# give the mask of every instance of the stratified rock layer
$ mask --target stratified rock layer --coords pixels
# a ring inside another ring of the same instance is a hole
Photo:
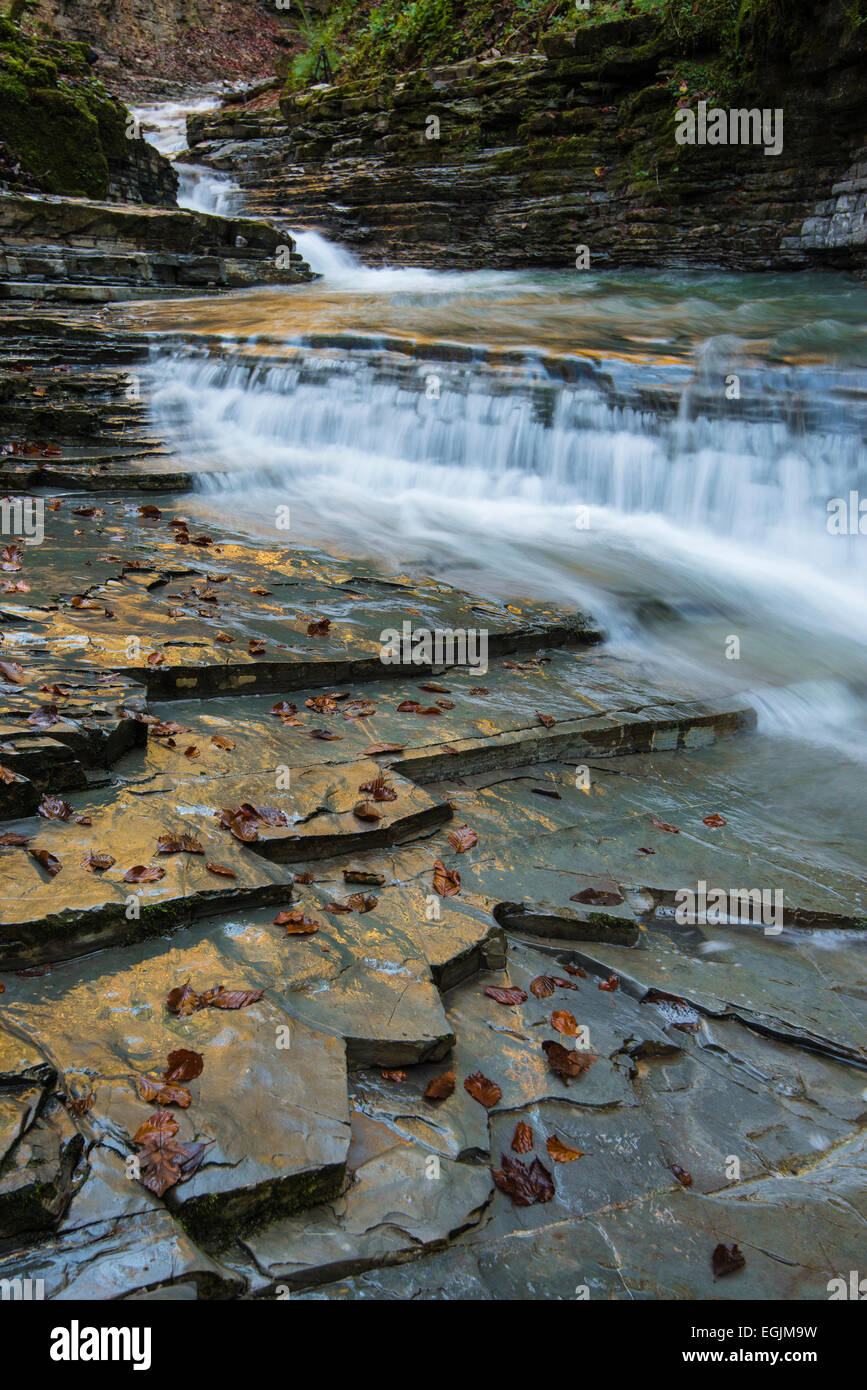
[[[589,250],[591,267],[620,265],[725,266],[739,270],[830,265],[864,269],[864,221],[864,28],[838,3],[805,31],[796,15],[783,36],[752,37],[739,25],[737,53],[710,37],[693,45],[659,17],[644,15],[603,24],[577,17],[575,32],[543,38],[542,53],[480,59],[286,92],[280,102],[284,128],[275,125],[275,113],[231,111],[189,117],[188,137],[197,157],[234,174],[254,211],[321,228],[371,259],[455,268],[574,266],[581,246]],[[782,151],[767,156],[761,144],[677,144],[674,116],[682,100],[696,110],[700,96],[713,108],[783,112]],[[716,77],[727,90],[707,94]]]

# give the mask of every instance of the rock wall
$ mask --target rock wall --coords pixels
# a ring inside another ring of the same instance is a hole
[[[854,22],[850,6],[833,2],[814,11],[808,27],[794,27],[788,49],[773,30],[742,28],[740,62],[720,71],[720,51],[681,47],[660,19],[646,16],[549,35],[538,54],[490,58],[285,93],[280,103],[285,129],[258,113],[190,119],[188,135],[200,158],[232,172],[247,190],[252,211],[318,227],[359,249],[369,260],[407,260],[433,266],[565,266],[575,264],[577,246],[587,246],[592,265],[719,265],[739,269],[791,268],[818,263],[858,270],[865,267],[865,228],[846,203],[829,212],[829,199],[852,197],[845,172],[857,163],[867,130],[867,100],[861,75],[867,46],[867,26]],[[767,156],[759,145],[679,145],[675,139],[677,110],[705,99],[710,106],[783,110],[783,152]],[[816,232],[815,218],[830,219],[828,236]]]
[[[0,19],[0,185],[6,188],[39,191],[51,194],[173,205],[178,178],[170,163],[142,139],[127,138],[129,112],[93,75],[90,50],[83,44],[33,40],[9,19]]]
[[[867,145],[857,153],[854,164],[845,172],[842,180],[832,186],[830,197],[819,201],[811,211],[798,234],[790,244],[799,249],[826,255],[846,254],[859,247],[862,253],[867,241]]]
[[[28,13],[39,31],[61,39],[83,41],[99,50],[99,70],[107,82],[126,94],[142,79],[149,94],[161,91],[174,93],[186,83],[216,80],[227,81],[240,77],[269,76],[287,62],[285,24],[296,5],[284,12],[265,0],[110,0],[37,0]]]

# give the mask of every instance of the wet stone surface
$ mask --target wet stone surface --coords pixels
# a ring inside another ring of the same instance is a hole
[[[744,698],[695,692],[669,673],[613,657],[590,617],[537,605],[506,606],[415,575],[391,575],[275,540],[255,545],[228,525],[201,527],[183,498],[93,491],[47,499],[45,541],[10,554],[0,617],[0,1278],[43,1279],[47,1298],[357,1298],[619,1298],[818,1298],[835,1272],[856,1267],[865,1203],[862,1154],[867,1056],[862,776],[844,764],[829,788],[826,767],[804,755],[794,784]],[[145,490],[171,462],[158,452],[116,455],[104,381],[88,428],[62,391],[49,404],[66,423],[62,460],[109,458],[119,480],[135,467]],[[488,665],[382,663],[381,633],[409,623],[428,630],[485,628]],[[780,894],[780,923],[677,918],[680,893],[700,887]],[[709,1257],[720,1241],[739,1243],[746,1266],[715,1284]],[[34,406],[15,395],[13,416],[32,423]],[[80,322],[67,341],[87,358]],[[810,832],[820,802],[824,839]]]

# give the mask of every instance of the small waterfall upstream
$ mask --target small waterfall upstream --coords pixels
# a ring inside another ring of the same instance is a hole
[[[219,100],[216,96],[187,103],[171,103],[133,108],[132,113],[138,120],[143,136],[162,154],[173,161],[178,177],[177,203],[181,207],[197,211],[227,215],[238,211],[240,204],[240,191],[236,183],[228,176],[196,163],[179,160],[174,157],[187,148],[186,129],[186,115],[213,109]]]

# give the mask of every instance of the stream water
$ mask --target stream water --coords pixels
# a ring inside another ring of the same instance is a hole
[[[546,599],[592,612],[606,626],[611,647],[688,677],[701,693],[751,692],[764,728],[859,762],[867,760],[867,535],[858,533],[858,503],[867,532],[867,288],[844,275],[749,275],[644,271],[448,272],[367,267],[308,228],[295,234],[299,249],[322,278],[310,285],[133,306],[126,315],[152,335],[152,406],[156,431],[202,474],[195,508],[255,535],[288,540],[274,525],[278,507],[291,506],[291,540],[373,560],[390,570],[430,574],[507,600]],[[211,211],[240,211],[243,197],[227,178],[180,163],[182,204]],[[161,107],[139,114],[159,129],[147,136],[169,155],[182,149],[185,108]]]

